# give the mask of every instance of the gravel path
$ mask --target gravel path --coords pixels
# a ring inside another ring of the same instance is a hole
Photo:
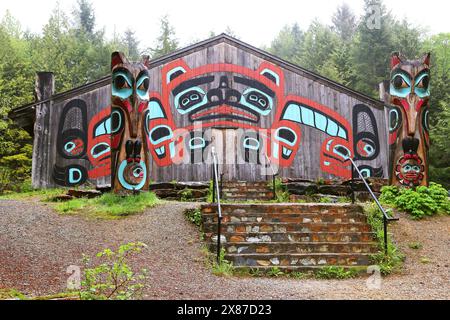
[[[214,276],[205,266],[197,230],[183,216],[183,210],[196,205],[184,203],[166,203],[140,214],[120,220],[89,220],[82,216],[60,216],[52,210],[51,205],[32,201],[20,201],[0,200],[0,288],[14,288],[28,294],[41,295],[64,291],[67,278],[66,270],[69,265],[79,265],[82,253],[92,255],[106,247],[112,248],[129,241],[142,241],[149,246],[136,262],[136,266],[144,266],[150,271],[150,278],[145,291],[145,299],[368,299],[450,299],[450,216],[436,217],[420,221],[410,221],[406,215],[401,215],[401,220],[390,229],[407,257],[403,273],[383,278],[380,289],[369,289],[366,285],[366,278],[343,280],[306,280],[263,278],[227,278]],[[419,242],[423,247],[418,250],[410,249],[408,243]],[[431,261],[425,264],[420,261],[424,256]]]

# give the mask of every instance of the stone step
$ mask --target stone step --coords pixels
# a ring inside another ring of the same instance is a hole
[[[375,233],[371,232],[297,232],[291,232],[287,233],[279,232],[266,233],[258,232],[251,232],[250,228],[250,232],[244,231],[246,232],[228,233],[222,234],[226,242],[231,242],[232,237],[242,236],[246,242],[252,241],[263,242],[368,242],[372,243],[375,238]],[[209,232],[206,236],[206,241],[211,241],[214,234]]]
[[[257,181],[253,182],[245,181],[223,181],[222,184],[225,187],[246,186],[262,186],[266,187],[272,182],[268,181]]]
[[[323,214],[332,213],[341,213],[345,214],[355,212],[363,213],[363,208],[359,205],[339,203],[330,203],[326,204],[312,203],[301,203],[297,204],[291,203],[278,203],[256,204],[227,204],[221,204],[221,209],[223,214],[227,214],[231,213],[235,214],[266,213],[319,213]],[[217,211],[217,204],[205,204],[200,207],[203,214],[218,212]]]
[[[299,266],[303,267],[318,266],[353,266],[370,265],[371,261],[371,253],[301,253],[279,254],[269,254],[256,253],[242,254],[226,254],[225,259],[232,262],[236,266],[261,267]]]
[[[285,273],[297,272],[308,273],[313,273],[321,270],[324,266],[323,265],[317,266],[316,265],[312,266],[302,266],[297,265],[293,266],[276,266],[279,270]],[[253,267],[245,266],[234,266],[234,269],[238,271],[243,271],[258,270],[264,274],[270,271],[275,266],[251,266]],[[364,274],[367,273],[367,265],[357,265],[351,266],[343,265],[339,265],[339,267],[344,269],[344,271],[353,270],[360,274]]]
[[[229,198],[238,199],[253,198],[272,199],[274,195],[273,192],[248,192],[236,193],[226,192],[222,192],[221,196],[225,199],[231,199]]]
[[[251,213],[247,214],[243,213],[231,214],[225,214],[222,218],[222,223],[235,222],[235,223],[242,222],[254,222],[265,223],[280,222],[303,223],[319,222],[336,223],[345,223],[366,222],[367,219],[365,215],[360,213],[353,212],[348,214],[340,213],[327,213],[323,214],[319,213],[303,213],[299,214],[283,213]],[[203,223],[217,223],[218,217],[217,213],[203,214]]]
[[[274,222],[270,223],[246,222],[231,222],[222,224],[221,229],[223,234],[227,233],[240,232],[248,227],[252,228],[252,230],[256,230],[255,227],[259,227],[259,232],[282,232],[286,233],[298,231],[299,232],[370,232],[372,231],[369,225],[365,223],[313,223],[315,222],[307,223]],[[217,223],[203,223],[204,233],[212,232],[217,233]]]
[[[244,237],[237,236],[231,238],[231,242],[223,243],[223,246],[228,253],[249,254],[265,253],[280,254],[309,253],[375,253],[377,249],[376,243],[362,242],[351,242],[347,243],[339,242],[299,242],[295,243],[289,242],[238,242]],[[209,247],[214,253],[216,246],[216,242],[210,242]]]

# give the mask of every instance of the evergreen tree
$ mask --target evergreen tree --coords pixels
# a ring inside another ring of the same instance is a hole
[[[135,36],[135,32],[131,29],[129,28],[125,30],[123,40],[122,40],[124,45],[126,49],[126,53],[130,60],[136,61],[140,59],[139,42]]]
[[[94,33],[95,23],[95,15],[92,3],[87,0],[77,0],[77,7],[73,13],[75,18],[76,24],[76,28],[91,35],[95,34]]]
[[[344,2],[342,5],[337,8],[332,18],[333,26],[334,30],[335,30],[342,40],[346,42],[351,40],[354,35],[356,31],[357,25],[356,18],[349,6]]]
[[[160,21],[160,34],[157,39],[157,43],[156,48],[151,50],[152,52],[152,58],[156,58],[174,51],[178,48],[178,41],[175,37],[175,33],[174,29],[170,24],[168,16],[162,17]]]
[[[389,79],[390,63],[390,58],[391,52],[395,51],[395,47],[393,43],[393,37],[390,26],[394,23],[393,19],[386,9],[381,0],[364,0],[365,4],[365,13],[361,19],[358,27],[358,31],[352,49],[352,63],[354,67],[356,80],[355,88],[360,91],[374,97],[378,97],[378,87],[379,83],[386,79]]]
[[[268,51],[288,61],[293,62],[295,61],[295,57],[301,53],[304,39],[304,34],[301,30],[297,23],[296,23],[291,26],[287,25],[279,32],[276,38],[272,41],[271,46]]]

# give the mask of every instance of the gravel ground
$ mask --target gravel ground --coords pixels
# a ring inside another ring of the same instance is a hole
[[[65,271],[69,265],[79,265],[82,253],[92,255],[106,247],[112,248],[129,241],[142,241],[149,246],[135,263],[136,267],[145,266],[151,275],[145,290],[145,299],[430,299],[450,299],[450,216],[445,216],[429,218],[421,221],[412,221],[405,215],[400,215],[401,221],[389,227],[407,258],[402,273],[383,278],[380,289],[369,289],[366,284],[367,277],[345,280],[300,280],[281,278],[227,278],[214,276],[205,266],[197,229],[185,220],[183,210],[196,205],[184,203],[165,203],[143,213],[119,220],[89,220],[82,216],[61,216],[52,210],[51,205],[28,200],[22,201],[0,200],[0,288],[14,288],[30,295],[43,295],[64,291],[68,275]],[[423,247],[417,251],[408,247],[410,242],[419,242]],[[420,262],[425,257],[429,259],[429,263]]]

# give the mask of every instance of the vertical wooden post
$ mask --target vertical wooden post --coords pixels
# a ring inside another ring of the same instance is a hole
[[[55,91],[55,83],[54,74],[51,72],[39,72],[36,74],[35,87],[35,97],[37,103],[41,101],[43,103],[36,105],[35,116],[33,150],[32,167],[32,185],[36,188],[43,188],[48,187],[51,180],[49,175],[51,175],[48,160],[49,156],[50,140],[49,132],[50,124],[50,110],[51,102],[49,100],[53,95]]]

